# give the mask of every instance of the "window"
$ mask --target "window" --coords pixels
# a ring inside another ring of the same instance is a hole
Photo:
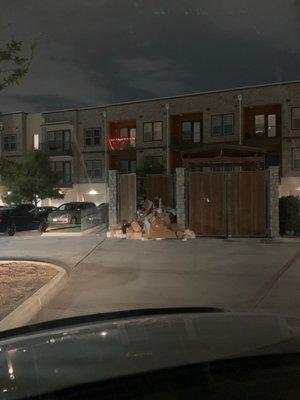
[[[4,151],[12,152],[17,150],[16,135],[12,135],[8,134],[10,135],[4,135],[4,141],[3,145]]]
[[[191,141],[195,143],[201,142],[201,122],[199,121],[185,121],[183,122],[182,123],[182,140],[185,141]]]
[[[47,134],[47,150],[54,151],[66,151],[71,149],[71,131],[69,130],[58,130],[56,131],[48,131]]]
[[[300,131],[300,107],[294,107],[296,108],[292,108],[292,129],[299,129]]]
[[[223,136],[232,135],[234,132],[234,119],[233,114],[224,114],[222,115],[216,115],[212,116],[212,136]]]
[[[39,134],[34,134],[33,137],[33,148],[34,150],[38,150],[39,148]]]
[[[144,158],[144,162],[151,166],[154,165],[163,165],[163,157],[161,156],[145,156]]]
[[[264,135],[265,133],[265,115],[255,115],[255,134],[258,135]]]
[[[154,141],[161,141],[163,138],[163,126],[161,121],[158,121],[154,122],[145,122],[144,125],[144,140],[145,142]]]
[[[56,162],[50,162],[50,166],[52,171],[60,174],[61,180],[60,178],[59,185],[61,185],[61,186],[66,184],[68,185],[72,183],[71,180],[71,162],[69,161],[58,161]]]
[[[86,160],[85,163],[86,171],[86,175],[90,178],[98,179],[102,178],[102,160]]]
[[[293,167],[293,169],[298,170],[300,170],[300,148],[295,148],[293,149],[292,150]]]
[[[99,128],[88,128],[84,130],[84,134],[85,146],[93,146],[100,145],[102,140],[101,139],[101,129]]]
[[[124,128],[120,128],[120,137],[124,138],[125,137],[129,137],[129,129],[126,127],[122,127]]]
[[[136,161],[134,160],[121,160],[120,163],[120,172],[124,174],[129,173],[135,173],[136,171]]]
[[[277,118],[276,114],[257,114],[259,115],[255,115],[255,135],[259,136],[263,136],[267,135],[269,137],[274,137],[276,136],[277,128]]]

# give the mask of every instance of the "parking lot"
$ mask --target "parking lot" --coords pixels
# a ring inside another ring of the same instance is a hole
[[[105,239],[105,234],[83,237],[43,237],[34,232],[29,232],[10,237],[0,236],[0,250],[1,258],[18,258],[48,260],[65,267],[69,273],[68,283],[61,293],[35,318],[34,322],[77,315],[118,310],[151,307],[194,306],[212,306],[231,310],[246,311],[252,310],[278,312],[290,315],[300,315],[300,293],[299,289],[300,275],[299,242],[263,242],[257,239],[245,239],[228,241],[220,239],[198,239],[185,242],[176,240],[152,241],[142,241]]]

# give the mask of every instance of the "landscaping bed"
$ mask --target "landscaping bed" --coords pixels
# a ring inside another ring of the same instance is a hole
[[[17,261],[18,262],[8,262],[0,263],[0,320],[10,313],[43,286],[49,282],[58,272],[57,270],[43,264]]]

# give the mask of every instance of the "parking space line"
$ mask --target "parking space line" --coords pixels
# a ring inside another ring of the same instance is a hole
[[[299,251],[280,268],[271,278],[271,279],[266,282],[259,291],[253,302],[253,303],[250,308],[250,311],[254,311],[262,302],[269,294],[271,292],[275,285],[286,271],[296,264],[296,263],[300,258],[300,251]]]

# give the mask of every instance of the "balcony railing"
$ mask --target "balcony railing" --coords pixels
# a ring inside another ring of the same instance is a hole
[[[50,155],[71,155],[73,154],[72,147],[70,142],[58,141],[49,141],[45,143],[41,143],[39,147],[41,151],[42,151]]]
[[[134,137],[119,137],[115,138],[109,138],[108,142],[108,146],[109,150],[113,151],[124,150],[128,150],[132,149],[136,147],[136,138]]]

